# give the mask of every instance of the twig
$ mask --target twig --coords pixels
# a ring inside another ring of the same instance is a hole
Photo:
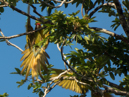
[[[61,52],[61,50],[59,46],[59,43],[57,43],[57,47],[60,52]],[[67,71],[67,67],[64,61],[64,65]],[[63,52],[64,59],[65,58],[67,57],[65,56]],[[69,60],[67,60],[68,64],[70,63]]]
[[[120,2],[117,0],[113,0],[116,6],[117,11],[119,16],[120,22],[122,26],[122,27],[124,30],[128,38],[129,36],[129,26],[126,21],[125,17],[122,10]]]
[[[34,33],[38,31],[46,28],[46,26],[43,27],[32,31],[31,31],[19,34],[7,37],[0,37],[0,39],[10,39],[18,37],[25,35],[28,35]]]
[[[43,16],[36,11],[36,7],[33,5],[29,5],[33,8],[33,12],[37,14],[39,16],[43,18]]]
[[[17,8],[12,5],[10,5],[10,7],[14,10],[18,12],[31,18],[35,20],[39,21],[43,23],[45,23],[43,20],[29,14],[28,14],[25,12]],[[8,5],[9,7],[9,3],[2,0],[0,0],[0,2],[4,3],[7,7]]]
[[[6,39],[5,40],[7,44],[12,46],[16,48],[22,52],[24,51],[21,49],[21,48],[14,44],[10,42]],[[3,37],[5,37],[2,31],[1,30],[0,28],[0,32]]]
[[[111,6],[112,6],[116,8],[115,4],[110,2],[108,3],[106,3],[99,6],[94,9],[89,15],[90,19],[92,17],[94,13],[98,11],[98,10],[104,6],[108,6],[106,5]],[[88,11],[89,11],[89,10],[88,9]]]
[[[66,0],[61,1],[61,4],[57,6],[50,5],[50,4],[44,1],[40,0],[38,0],[42,3],[44,3],[49,6],[54,8],[58,8],[62,6],[66,1]]]
[[[88,14],[89,11],[94,8],[98,1],[96,0],[93,6],[86,10],[85,13],[86,14]]]
[[[57,82],[52,86],[51,86],[47,92],[47,94],[57,85],[62,81],[59,81]]]

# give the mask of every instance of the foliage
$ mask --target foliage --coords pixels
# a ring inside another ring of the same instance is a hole
[[[44,46],[48,38],[51,43],[58,44],[61,48],[62,60],[65,55],[67,57],[63,60],[70,69],[70,71],[60,76],[62,77],[57,80],[53,81],[51,79],[56,76],[54,75],[58,76],[66,70],[62,70],[52,69],[53,65],[47,66],[48,70],[47,72],[41,67],[41,72],[45,81],[41,80],[37,80],[37,79],[33,82],[31,78],[28,80],[22,80],[17,82],[19,88],[21,86],[27,81],[29,81],[28,90],[33,87],[33,92],[39,94],[39,97],[45,95],[46,87],[50,91],[54,88],[50,87],[51,81],[56,84],[64,88],[72,90],[77,92],[72,85],[82,89],[81,90],[82,95],[80,97],[85,97],[88,89],[89,91],[90,89],[92,97],[99,97],[103,95],[106,97],[113,97],[110,93],[117,94],[113,91],[114,88],[118,93],[119,95],[123,95],[123,91],[129,92],[129,77],[128,73],[129,69],[129,48],[128,43],[129,45],[128,37],[129,29],[128,31],[129,11],[128,13],[129,7],[129,0],[123,0],[122,2],[123,8],[121,14],[117,9],[122,7],[115,5],[111,5],[111,3],[118,4],[117,0],[75,0],[71,3],[64,3],[66,9],[69,6],[74,6],[75,3],[77,7],[83,5],[82,7],[85,12],[85,16],[82,15],[83,18],[78,17],[78,15],[81,11],[80,10],[72,12],[67,15],[62,11],[58,11],[55,7],[57,6],[58,2],[50,0],[49,1],[45,0],[41,1],[42,0],[23,0],[23,3],[28,3],[31,5],[38,3],[40,4],[41,11],[44,11],[46,7],[49,15],[38,18],[40,19],[35,21],[41,23],[45,29],[43,30],[43,34],[50,32],[50,35],[43,40],[34,46]],[[89,26],[90,23],[96,22],[96,18],[92,16],[96,13],[94,12],[108,13],[109,17],[114,17],[111,26],[115,31],[121,24],[127,36],[124,36],[116,34],[111,34],[109,32],[101,29],[97,30]],[[110,76],[111,80],[115,80],[117,75],[121,76],[123,73],[125,77],[120,83],[120,85],[113,84],[105,77]],[[63,47],[70,46],[72,49],[74,44],[79,44],[83,47],[81,49],[77,48],[71,51],[66,54],[63,54]],[[8,6],[13,9],[19,1],[15,0],[4,0],[9,4]],[[24,76],[26,75],[26,70],[21,74],[21,70],[19,68],[15,68],[16,72],[12,72],[11,74],[17,74]],[[107,33],[111,36],[105,37],[101,35],[102,32]],[[0,6],[0,13],[4,14],[4,8]],[[4,2],[0,1],[0,5],[4,5]],[[72,82],[69,81],[70,78],[74,78]],[[69,96],[72,97],[78,97],[80,95]],[[85,92],[82,90],[86,87],[83,86],[87,86]],[[2,39],[1,38],[0,43],[6,40]],[[69,82],[69,87],[65,84]],[[47,86],[44,86],[43,82],[47,84]],[[31,73],[29,73],[29,77],[31,77]],[[124,23],[123,17],[126,21]],[[59,1],[63,3],[63,0]],[[104,89],[107,92],[103,92]],[[111,92],[110,88],[113,89]],[[125,92],[124,96],[127,95]],[[70,0],[65,1],[70,2]],[[78,85],[81,83],[82,85]],[[108,2],[108,4],[105,3]],[[127,28],[126,25],[124,25],[127,24]],[[1,96],[4,97],[6,96]]]
[[[6,93],[2,94],[4,95],[0,95],[0,97],[8,97],[8,94]]]

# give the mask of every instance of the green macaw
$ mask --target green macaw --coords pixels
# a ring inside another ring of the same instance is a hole
[[[43,34],[43,30],[40,30],[40,31],[27,35],[26,34],[26,39],[27,43],[25,47],[25,50],[21,53],[24,54],[20,60],[20,61],[24,60],[23,61],[20,67],[24,67],[23,68],[21,72],[22,74],[25,70],[26,68],[27,70],[25,79],[26,81],[29,74],[29,73],[31,69],[32,78],[34,82],[34,77],[38,78],[38,75],[40,75],[40,76],[44,81],[44,79],[41,73],[41,65],[46,72],[47,70],[46,62],[49,66],[49,63],[47,59],[48,58],[50,58],[48,54],[45,52],[45,48],[46,49],[48,45],[48,41],[46,41],[45,46],[34,46],[38,43],[44,39],[49,35],[49,31],[47,34]],[[26,25],[26,32],[32,31],[33,29],[30,23],[30,18],[28,17]],[[35,29],[41,28],[41,24],[40,23],[36,23],[36,25]],[[30,5],[28,5],[28,14],[30,10]]]

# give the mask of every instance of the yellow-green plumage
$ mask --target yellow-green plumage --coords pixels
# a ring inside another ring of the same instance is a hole
[[[38,46],[34,46],[38,43],[44,39],[49,35],[49,33],[45,34],[47,35],[43,34],[43,30],[40,30],[40,31],[27,35],[26,36],[26,40],[27,42],[25,47],[25,51],[22,52],[23,55],[21,59],[19,60],[22,61],[23,61],[20,67],[24,67],[23,68],[21,72],[22,74],[27,68],[26,74],[26,78],[25,78],[26,80],[29,74],[31,69],[32,78],[35,79],[33,78],[38,76],[39,73],[40,77],[42,77],[43,79],[41,72],[41,65],[45,71],[47,71],[47,67],[46,64],[48,64],[49,66],[49,64],[48,60],[49,56],[45,51],[46,48],[48,44],[48,41],[46,42],[45,47],[42,47],[42,45]],[[30,23],[30,18],[28,17],[26,25],[26,32],[32,31],[33,29]],[[28,12],[29,14],[30,7],[28,4]],[[39,28],[41,27],[41,26],[38,22]],[[38,29],[37,27],[35,28]],[[37,24],[35,25],[37,26]]]
[[[78,83],[75,79],[70,79],[70,77],[74,77],[72,72],[67,72],[67,73],[60,76],[64,79],[62,80],[58,79],[54,81],[55,83],[58,82],[60,83],[56,84],[62,87],[62,88],[69,89],[76,92],[81,94],[85,94],[88,90],[88,87],[86,85]],[[52,71],[56,71],[51,75],[51,79],[58,76],[60,73],[64,72],[64,70],[52,68]],[[91,92],[91,96],[92,95],[91,97],[103,97],[98,93],[95,93]],[[114,97],[109,93],[104,93],[104,97]]]
[[[82,85],[79,83],[75,81],[77,80],[73,79],[68,79],[70,75],[74,75],[73,74],[72,72],[68,72],[67,74],[64,74],[60,77],[66,77],[66,79],[63,79],[61,82],[60,80],[60,79],[54,81],[55,83],[59,81],[60,81],[58,84],[58,85],[62,87],[62,88],[69,89],[78,93],[82,93],[80,94],[85,93],[89,90],[88,89],[86,85]],[[52,68],[53,72],[54,71],[56,72],[52,74],[51,77],[51,78],[54,77],[58,76],[60,73],[64,72],[64,70]]]

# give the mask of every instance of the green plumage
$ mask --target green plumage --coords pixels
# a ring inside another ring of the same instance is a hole
[[[23,68],[21,72],[22,74],[27,68],[26,75],[25,79],[27,79],[28,76],[31,70],[31,72],[33,81],[34,81],[34,77],[38,78],[38,75],[40,75],[40,76],[44,81],[44,79],[41,72],[41,65],[45,71],[47,71],[47,67],[46,64],[49,65],[48,58],[50,58],[48,54],[45,51],[46,47],[42,47],[42,45],[40,46],[34,46],[38,43],[47,37],[50,34],[43,34],[43,30],[40,30],[40,31],[27,35],[26,36],[26,40],[27,42],[25,47],[25,51],[22,52],[22,54],[24,54],[22,57],[20,61],[23,61],[20,67],[24,67]],[[30,19],[28,16],[26,26],[26,32],[34,31],[33,30],[33,29],[30,23]],[[41,24],[39,23],[40,24],[36,24],[36,30],[38,27],[41,28]],[[30,5],[28,5],[28,14],[30,14]],[[49,45],[48,44],[48,41],[47,41],[45,46]]]

